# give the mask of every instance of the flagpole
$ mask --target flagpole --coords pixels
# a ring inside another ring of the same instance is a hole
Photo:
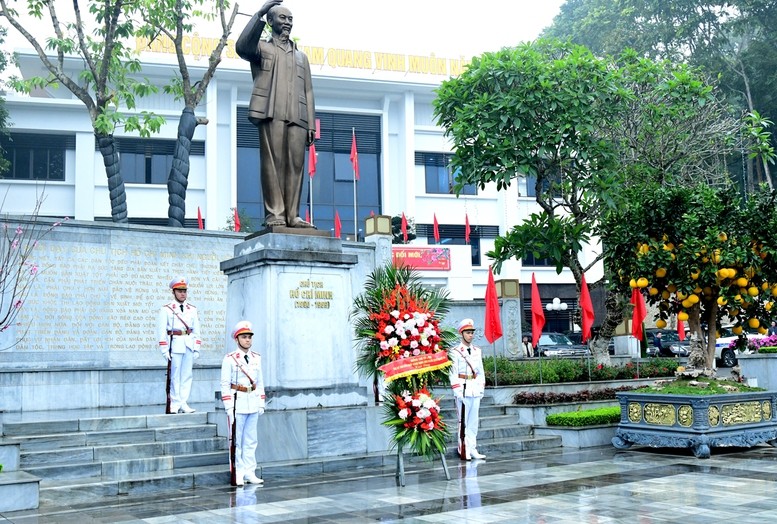
[[[356,177],[356,167],[354,164],[353,169],[354,176],[353,177],[353,191],[354,213],[354,241],[358,241],[358,227],[357,204],[357,200]],[[352,135],[355,141],[355,127],[352,127]]]

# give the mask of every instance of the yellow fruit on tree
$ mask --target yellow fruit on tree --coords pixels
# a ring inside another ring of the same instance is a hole
[[[667,324],[665,320],[661,319],[660,319],[656,321],[656,327],[660,329],[661,329],[665,328]]]
[[[655,273],[655,274],[658,278],[662,278],[666,276],[667,272],[668,271],[664,268],[658,268]]]
[[[700,270],[697,269],[692,272],[691,275],[690,275],[693,280],[697,280],[699,278],[700,274]]]
[[[637,287],[642,288],[644,288],[648,286],[649,284],[648,280],[644,277],[640,277],[637,281]]]
[[[725,232],[721,232],[718,236],[718,240],[722,242],[725,242],[728,238],[726,233]]]
[[[653,296],[658,295],[659,291],[658,289],[654,287],[650,287],[649,290],[649,295]]]
[[[632,278],[629,283],[630,287],[633,288],[637,288],[637,282],[636,280]]]
[[[751,286],[747,291],[748,294],[753,297],[757,296],[759,294],[759,290],[757,287],[753,286]]]
[[[773,296],[777,297],[777,285],[775,285],[771,287],[771,292]]]
[[[717,299],[717,304],[720,306],[725,306],[728,302],[726,298],[722,296],[719,296]]]
[[[662,299],[667,300],[670,298],[671,294],[668,290],[663,290],[661,293],[661,295]]]
[[[699,286],[698,285],[693,289],[693,293],[698,295],[699,294],[703,293],[703,289]]]
[[[752,279],[755,274],[755,269],[752,267],[747,267],[744,272],[747,277]]]
[[[695,294],[693,294],[688,296],[687,300],[694,304],[698,303],[700,300],[699,296]]]
[[[739,315],[740,311],[738,308],[734,308],[729,311],[729,317],[735,317]]]
[[[768,329],[763,326],[760,326],[758,329],[758,333],[762,335],[766,335],[768,333]]]
[[[766,311],[770,311],[772,308],[774,303],[770,301],[768,301],[764,303],[764,308]]]
[[[691,299],[686,299],[681,302],[683,307],[687,309],[691,308],[694,304],[689,300]]]
[[[716,272],[719,278],[723,279],[728,278],[728,269],[726,268],[721,268]]]
[[[766,291],[770,288],[770,284],[767,282],[763,282],[761,285],[761,289],[764,291]]]
[[[747,278],[741,277],[736,280],[736,285],[737,285],[741,288],[743,288],[747,286],[749,282]]]
[[[683,300],[688,297],[687,296],[686,294],[680,291],[677,291],[676,295],[678,300]]]
[[[748,323],[749,327],[754,329],[759,327],[760,325],[760,321],[756,318],[750,318],[749,320],[748,318]]]
[[[667,289],[670,293],[674,293],[677,289],[676,285],[672,284],[667,285]],[[777,295],[777,294],[775,295],[776,297]],[[777,289],[777,286],[776,287]]]
[[[737,270],[734,268],[728,268],[728,278],[735,278],[737,274]]]
[[[737,325],[732,328],[732,332],[737,335],[741,334],[743,332],[743,328],[741,325]]]
[[[687,321],[689,317],[687,313],[684,311],[680,311],[678,314],[678,320],[685,321]]]
[[[667,251],[673,251],[675,247],[673,243],[669,242],[664,244],[663,249]]]

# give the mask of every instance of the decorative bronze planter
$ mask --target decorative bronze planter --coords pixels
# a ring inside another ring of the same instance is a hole
[[[711,447],[749,447],[765,442],[777,447],[777,391],[706,395],[668,395],[626,392],[616,394],[621,408],[621,419],[612,442],[617,449],[628,449],[634,444],[655,447],[691,448],[696,458],[709,458]]]

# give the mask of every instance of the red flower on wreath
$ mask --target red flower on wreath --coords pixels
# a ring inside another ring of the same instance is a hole
[[[413,429],[424,431],[431,431],[444,428],[445,426],[439,414],[440,409],[437,400],[431,397],[430,393],[425,387],[416,392],[403,391],[401,395],[395,395],[395,399],[397,408],[397,416],[404,421],[404,428]]]

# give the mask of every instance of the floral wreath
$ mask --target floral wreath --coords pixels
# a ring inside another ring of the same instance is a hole
[[[375,380],[382,376],[387,387],[383,397],[385,416],[383,424],[394,428],[393,442],[400,448],[408,448],[430,459],[436,452],[445,453],[445,440],[449,433],[440,413],[439,399],[435,399],[431,389],[432,385],[448,386],[449,382],[447,370],[450,364],[447,350],[457,342],[455,331],[439,327],[443,316],[450,309],[446,291],[426,288],[421,283],[419,275],[409,267],[390,265],[378,268],[367,278],[364,292],[355,299],[352,313],[359,350],[356,366],[360,374]]]

